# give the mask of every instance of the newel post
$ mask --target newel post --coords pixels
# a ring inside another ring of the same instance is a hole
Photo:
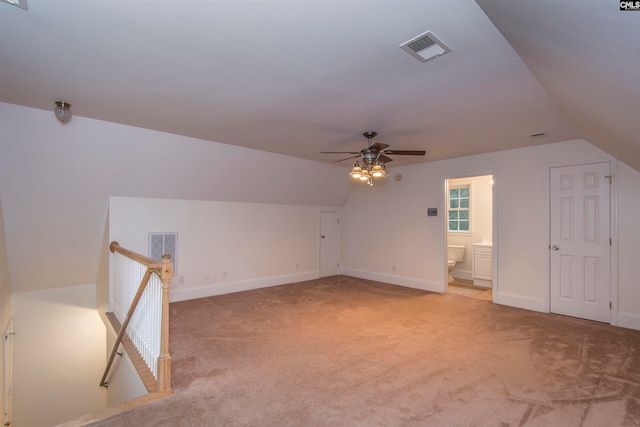
[[[166,391],[171,389],[171,357],[169,353],[169,288],[170,282],[173,276],[173,266],[170,255],[163,255],[162,260],[161,283],[162,281],[162,312],[161,337],[160,354],[158,358],[158,391]]]

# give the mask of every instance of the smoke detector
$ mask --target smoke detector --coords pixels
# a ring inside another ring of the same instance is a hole
[[[399,47],[423,63],[441,56],[452,51],[447,45],[446,45],[436,36],[432,32],[428,31],[400,45]]]

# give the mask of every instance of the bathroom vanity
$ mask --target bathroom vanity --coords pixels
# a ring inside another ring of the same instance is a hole
[[[477,286],[486,287],[492,287],[492,282],[493,262],[492,258],[493,250],[491,243],[473,243],[472,274],[473,284]]]

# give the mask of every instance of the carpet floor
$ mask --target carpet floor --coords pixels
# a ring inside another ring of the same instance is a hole
[[[343,276],[336,277],[170,304],[170,331],[174,394],[92,425],[97,426],[579,426],[640,426],[640,332],[568,317],[531,312],[456,295],[432,293]]]

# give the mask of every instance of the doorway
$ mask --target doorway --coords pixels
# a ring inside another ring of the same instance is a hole
[[[333,276],[339,274],[340,248],[339,212],[322,211],[320,214],[320,267],[319,277]]]
[[[13,338],[14,334],[13,327],[13,318],[10,318],[3,335],[2,354],[3,383],[2,400],[3,404],[2,413],[2,425],[7,426],[11,424],[13,420],[12,416],[13,396]]]
[[[493,295],[495,279],[494,270],[494,249],[493,245],[494,231],[494,203],[495,173],[488,173],[472,176],[454,177],[445,179],[445,211],[444,215],[445,245],[444,249],[446,268],[444,287],[445,292],[489,301],[493,301]]]
[[[592,320],[610,323],[611,317],[611,168],[609,161],[590,164],[550,168],[550,312]]]

